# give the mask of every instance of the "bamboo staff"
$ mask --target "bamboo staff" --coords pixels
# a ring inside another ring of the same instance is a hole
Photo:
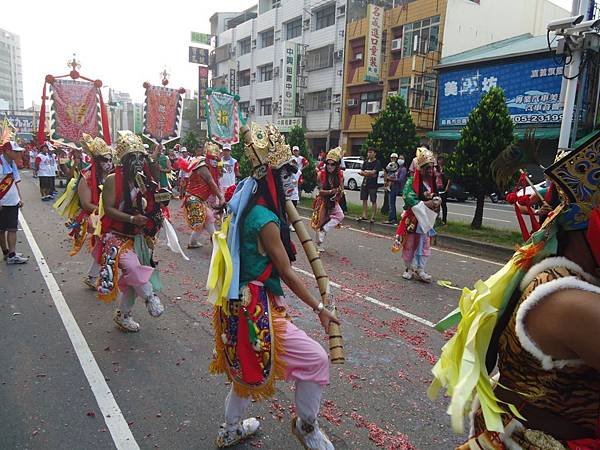
[[[314,275],[317,282],[323,304],[331,310],[336,317],[338,316],[336,306],[331,304],[329,297],[330,290],[329,279],[324,269],[318,252],[311,237],[291,200],[287,200],[285,205],[289,221],[293,226],[309,261]],[[330,358],[332,364],[344,364],[345,360],[341,330],[338,324],[330,322],[329,327],[329,338]]]

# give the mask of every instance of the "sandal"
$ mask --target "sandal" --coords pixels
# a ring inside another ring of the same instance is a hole
[[[364,217],[362,217],[362,216],[358,218],[357,221],[367,221],[368,219]]]

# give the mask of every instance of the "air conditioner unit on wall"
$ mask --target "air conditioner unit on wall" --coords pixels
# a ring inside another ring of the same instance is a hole
[[[309,30],[310,28],[310,18],[306,18],[308,19],[304,19],[303,24],[303,30]]]
[[[388,97],[393,96],[394,96],[398,95],[398,91],[388,91],[387,95]]]
[[[402,39],[393,39],[391,43],[391,51],[395,51],[403,49],[402,48]]]
[[[255,107],[256,106],[253,105],[249,106],[248,111],[248,112],[252,113],[255,112]]]
[[[358,61],[364,60],[363,59],[363,53],[357,53],[355,56],[355,60]]]
[[[380,109],[380,107],[379,102],[368,102],[367,104],[366,113],[369,114],[374,114],[379,113]]]
[[[357,103],[356,99],[351,98],[347,100],[347,106],[349,107],[353,107],[357,105]]]

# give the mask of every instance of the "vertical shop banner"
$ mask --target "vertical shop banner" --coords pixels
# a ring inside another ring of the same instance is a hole
[[[368,33],[366,37],[367,68],[364,80],[370,82],[379,82],[381,78],[381,66],[380,62],[381,58],[382,34],[384,16],[382,7],[370,3],[367,8],[368,28]]]
[[[133,106],[134,116],[134,130],[133,130],[135,134],[141,134],[143,131],[143,106],[138,104],[134,104]]]
[[[143,122],[143,135],[150,140],[158,144],[165,144],[179,137],[181,129],[181,122],[183,97],[179,90],[168,88],[161,86],[148,86],[146,89],[146,98],[144,103]]]
[[[227,93],[216,91],[211,91],[207,97],[208,105],[208,126],[209,138],[220,144],[235,144],[239,142],[239,124],[238,103],[233,95]]]
[[[297,73],[298,59],[298,55],[297,44],[286,40],[285,47],[285,53],[283,63],[283,77],[282,88],[281,111],[281,115],[284,117],[294,117],[296,112]]]
[[[55,141],[79,144],[83,134],[86,133],[94,137],[103,137],[98,90],[94,83],[74,80],[56,80],[51,86],[52,92],[51,97],[52,101],[50,127],[50,138]]]
[[[228,81],[229,79],[229,92],[234,95],[238,93],[237,86],[237,63],[233,61],[230,62]]]
[[[205,105],[208,86],[208,73],[209,69],[205,66],[199,66],[199,76],[198,99],[198,116],[200,120],[206,120]]]

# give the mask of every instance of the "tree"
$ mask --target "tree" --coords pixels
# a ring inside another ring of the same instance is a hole
[[[508,112],[504,93],[501,88],[494,87],[481,97],[479,104],[470,113],[467,123],[461,131],[461,135],[455,151],[449,155],[446,161],[446,169],[450,178],[457,179],[462,183],[467,190],[475,194],[477,202],[474,217],[471,224],[471,228],[480,229],[482,225],[485,195],[495,191],[495,186],[490,168],[492,163],[500,153],[508,146],[514,143],[514,125]]]
[[[406,161],[410,161],[414,158],[419,140],[416,133],[416,129],[410,112],[407,108],[403,97],[397,95],[388,97],[386,107],[378,116],[372,126],[372,130],[368,135],[363,149],[366,155],[366,150],[371,147],[376,148],[378,157],[383,167],[389,161],[389,157],[391,153],[405,154]]]
[[[302,171],[303,184],[302,185],[302,190],[307,193],[312,193],[317,185],[316,174],[316,165],[313,156],[308,152],[304,128],[299,126],[294,126],[287,135],[286,140],[290,147],[298,146],[300,150],[300,154],[310,162]]]
[[[232,146],[232,155],[238,162],[239,166],[240,178],[245,178],[251,175],[251,167],[250,162],[246,155],[244,151],[244,144],[242,139],[238,143]]]
[[[416,129],[410,112],[407,108],[403,97],[397,95],[388,97],[386,107],[378,116],[372,126],[372,130],[367,137],[363,150],[366,154],[367,149],[371,147],[377,149],[377,156],[383,168],[387,165],[391,153],[403,154],[408,165],[414,157],[419,140],[416,134]],[[387,214],[389,210],[389,197],[385,194],[383,205],[381,209],[382,213]]]
[[[199,145],[199,141],[196,135],[193,131],[189,131],[183,140],[181,145],[186,147],[191,154],[194,154]]]

